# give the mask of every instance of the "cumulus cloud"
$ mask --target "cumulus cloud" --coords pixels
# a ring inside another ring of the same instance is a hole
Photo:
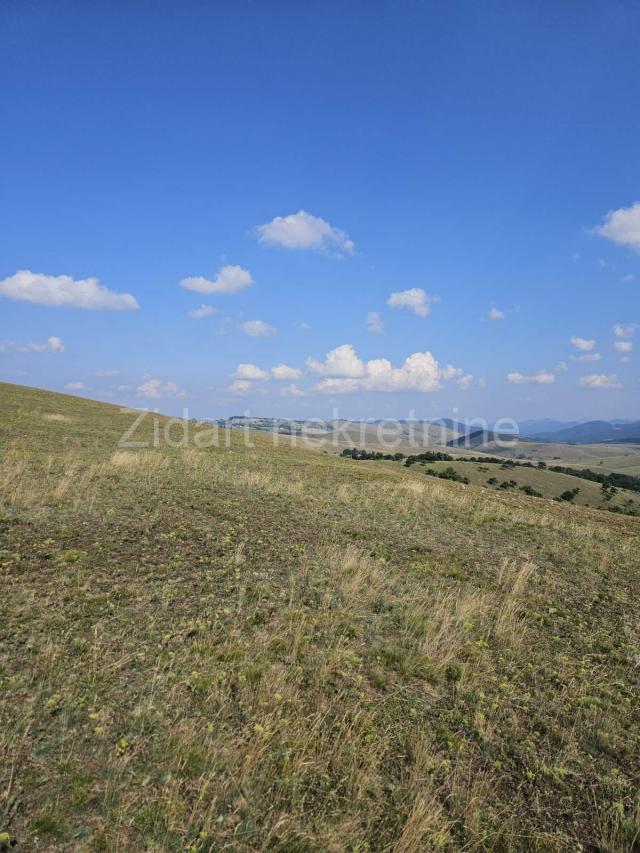
[[[368,312],[366,320],[367,330],[372,333],[381,334],[384,330],[384,324],[379,312]]]
[[[189,317],[195,319],[201,319],[206,317],[211,316],[216,313],[217,309],[212,306],[208,304],[201,304],[198,308],[192,309],[188,314]]]
[[[619,340],[614,342],[614,347],[617,352],[627,353],[633,351],[633,341],[627,341]]]
[[[291,384],[282,387],[280,392],[282,396],[299,397],[305,396],[305,392],[301,389],[300,389],[296,383],[289,383]]]
[[[254,380],[264,380],[269,378],[269,375],[266,371],[255,365],[250,363],[242,363],[237,366],[235,373],[235,378],[239,379]]]
[[[250,320],[242,324],[242,328],[245,334],[252,337],[268,337],[276,335],[277,331],[274,327],[261,320]]]
[[[613,328],[614,334],[617,337],[625,338],[632,337],[636,331],[637,325],[633,323],[624,324],[622,323],[616,323]]]
[[[199,293],[212,294],[232,294],[253,284],[253,280],[249,271],[237,265],[226,265],[219,269],[215,279],[211,280],[201,276],[195,277],[188,277],[181,280],[180,286],[185,289]]]
[[[496,307],[491,307],[488,312],[488,319],[495,321],[496,320],[501,320],[505,318],[505,314],[504,311]]]
[[[580,387],[597,389],[604,388],[618,389],[623,387],[622,385],[618,380],[616,374],[607,375],[603,374],[591,374],[580,378],[579,383]]]
[[[252,382],[244,379],[237,379],[227,388],[231,393],[239,395],[243,395],[251,391],[253,387]]]
[[[291,367],[281,363],[271,368],[271,374],[274,379],[279,380],[293,380],[297,379],[302,375],[302,371],[296,368]]]
[[[289,249],[325,251],[333,249],[351,254],[355,251],[355,245],[346,232],[331,225],[323,219],[312,215],[302,209],[294,214],[276,217],[268,223],[257,226],[256,231],[260,242],[279,245]]]
[[[432,304],[439,300],[435,297],[431,297],[421,288],[412,288],[405,291],[391,293],[387,301],[387,305],[392,308],[401,308],[405,307],[412,311],[418,316],[425,317],[430,314]]]
[[[365,369],[365,365],[358,357],[354,347],[350,344],[343,344],[328,352],[324,362],[319,362],[311,358],[307,359],[307,365],[311,371],[322,374],[345,377],[360,377],[364,375]]]
[[[186,397],[186,392],[182,389],[173,381],[168,381],[164,382],[159,379],[151,378],[139,386],[136,391],[137,396],[152,399],[169,398]]]
[[[577,336],[572,336],[570,339],[570,343],[579,350],[584,351],[590,351],[594,349],[596,342],[594,339],[587,339]]]
[[[585,363],[601,361],[601,357],[600,353],[596,352],[586,352],[579,356],[570,355],[570,359],[575,362]]]
[[[555,381],[555,375],[550,371],[542,369],[531,375],[525,375],[519,372],[511,372],[507,374],[507,381],[512,384],[553,384]]]
[[[640,202],[636,202],[629,207],[609,211],[606,215],[602,224],[594,229],[595,233],[618,245],[624,246],[640,252]]]
[[[14,274],[0,281],[0,294],[14,300],[59,307],[73,307],[85,309],[130,310],[139,308],[139,304],[133,295],[126,293],[117,293],[106,288],[95,278],[80,279],[76,280],[67,275],[51,275],[36,273],[29,270],[19,270]]]
[[[361,390],[372,391],[412,391],[431,392],[441,388],[443,381],[457,379],[463,383],[463,387],[471,381],[461,369],[448,365],[441,367],[430,352],[420,352],[410,355],[400,367],[394,367],[389,360],[382,358],[362,361],[351,344],[344,344],[329,352],[323,362],[318,362],[310,358],[307,363],[310,369],[328,377],[315,386],[315,390],[324,393],[350,393]]]

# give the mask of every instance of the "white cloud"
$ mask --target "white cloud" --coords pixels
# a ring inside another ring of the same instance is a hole
[[[282,396],[300,397],[305,396],[305,392],[298,387],[296,383],[291,383],[283,387],[282,387],[280,392]]]
[[[624,283],[631,283],[635,280],[633,279],[635,278],[633,274],[628,274],[624,276],[623,276],[621,280]]]
[[[438,298],[429,296],[422,288],[412,288],[405,291],[391,293],[387,301],[387,305],[392,308],[400,308],[405,307],[410,309],[417,315],[423,317],[428,316],[431,311],[432,304],[438,301]]]
[[[18,270],[15,274],[0,281],[0,294],[14,300],[53,306],[66,306],[87,309],[129,310],[139,308],[139,304],[133,295],[126,293],[117,293],[100,284],[97,278],[74,280],[71,276],[63,275],[58,276],[34,273],[29,270]]]
[[[219,269],[215,279],[210,280],[201,276],[197,277],[188,277],[181,280],[180,286],[185,289],[199,293],[212,294],[221,293],[232,294],[254,283],[249,271],[237,265],[226,265]]]
[[[300,323],[300,328],[304,331],[309,331],[313,328],[312,327],[309,323],[305,322]]]
[[[359,380],[351,378],[328,378],[319,383],[313,389],[321,393],[331,394],[354,393],[360,389],[360,384]]]
[[[79,382],[71,382],[64,384],[64,388],[68,390],[83,390],[85,387],[83,383],[78,381]]]
[[[195,319],[201,319],[210,316],[214,315],[218,310],[212,306],[208,304],[201,304],[198,308],[192,309],[188,314],[189,317]]]
[[[507,381],[512,384],[553,384],[555,381],[555,375],[550,371],[542,369],[531,375],[524,375],[518,372],[512,372],[507,374]]]
[[[302,371],[296,368],[291,367],[281,363],[271,368],[271,374],[275,380],[292,380],[297,379],[302,375]]]
[[[95,375],[100,378],[113,377],[120,375],[120,370],[116,369],[101,369],[96,371]]]
[[[604,218],[603,224],[593,229],[596,234],[609,240],[615,244],[628,247],[640,252],[640,202],[636,202],[629,207],[609,211]]]
[[[43,353],[45,352],[60,353],[64,352],[65,348],[61,339],[56,336],[50,336],[46,342],[32,342],[24,345],[7,342],[0,344],[0,352],[14,351],[23,353],[32,352]]]
[[[346,377],[360,377],[364,375],[365,371],[365,365],[358,357],[352,344],[345,344],[337,347],[328,353],[323,364],[311,358],[307,359],[307,366],[313,371],[321,374]]]
[[[583,363],[596,362],[601,360],[601,355],[597,352],[586,352],[579,356],[570,355],[571,361]]]
[[[178,386],[175,382],[171,381],[163,382],[159,379],[151,378],[139,386],[136,392],[138,396],[153,399],[182,397],[186,396],[186,392]]]
[[[466,390],[470,387],[472,383],[474,378],[472,374],[464,374],[458,379],[457,384],[461,390]]]
[[[614,342],[614,347],[617,352],[627,353],[633,350],[633,341],[624,341],[620,340]]]
[[[310,369],[329,377],[315,386],[315,390],[324,393],[351,393],[359,390],[374,391],[413,391],[430,392],[440,389],[444,380],[457,379],[463,383],[463,387],[469,382],[462,370],[451,365],[441,367],[430,352],[420,352],[410,355],[400,367],[393,367],[388,359],[380,358],[364,362],[357,355],[352,345],[345,344],[329,352],[322,363],[309,359],[307,363]]]
[[[590,351],[594,349],[596,342],[594,339],[587,339],[577,336],[571,336],[570,342],[573,346],[579,350],[584,351]]]
[[[241,379],[237,379],[227,388],[231,393],[239,395],[243,395],[251,391],[253,387],[252,382],[247,380]]]
[[[354,243],[345,232],[332,226],[321,218],[301,210],[297,213],[281,217],[276,217],[270,222],[256,227],[259,242],[270,244],[276,244],[290,249],[317,250],[337,249],[350,254],[354,252],[355,248]]]
[[[273,327],[261,320],[250,320],[242,324],[242,329],[248,336],[255,337],[269,337],[277,334],[277,330]]]
[[[622,363],[630,363],[631,361],[631,357],[629,356],[623,356],[618,360]]]
[[[622,323],[616,323],[613,328],[614,334],[617,337],[632,337],[637,329],[637,325],[633,323],[624,324]]]
[[[561,361],[556,364],[554,368],[556,372],[566,372],[568,369],[568,365],[566,361]]]
[[[501,320],[505,318],[505,314],[504,311],[496,307],[492,307],[488,312],[488,318],[491,320]]]
[[[618,389],[623,387],[622,385],[618,380],[616,374],[607,375],[603,374],[590,374],[592,375],[583,376],[579,381],[580,387],[589,388],[607,388]]]
[[[367,330],[371,333],[379,334],[384,332],[384,324],[379,312],[368,312],[366,320]]]
[[[269,375],[266,371],[251,363],[242,363],[237,366],[235,373],[235,378],[239,379],[254,380],[262,380],[269,379]]]

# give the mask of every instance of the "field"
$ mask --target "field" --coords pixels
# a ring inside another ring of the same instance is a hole
[[[513,449],[505,449],[490,443],[481,449],[490,455],[500,455],[506,458],[525,458],[535,461],[542,460],[562,465],[589,467],[598,470],[602,466],[605,470],[633,474],[640,474],[640,446],[629,444],[596,444],[574,445],[537,442],[526,440],[519,440]]]
[[[189,446],[118,448],[118,441],[135,416],[102,403],[0,384],[0,594],[0,849],[23,851],[353,851],[628,851],[640,848],[639,519],[425,476],[418,466],[355,462],[332,453],[274,445],[264,434],[221,431],[219,446],[205,447],[205,428],[193,428]],[[133,438],[153,443],[153,421],[147,417]]]
[[[433,471],[441,472],[451,467],[462,477],[466,477],[471,484],[499,490],[502,483],[512,481],[516,483],[514,490],[529,486],[545,498],[552,499],[568,490],[579,489],[573,501],[575,504],[601,508],[629,506],[630,501],[634,509],[640,510],[640,493],[628,490],[618,489],[616,494],[608,500],[604,499],[600,484],[578,477],[562,473],[519,466],[506,468],[494,463],[454,462],[437,462],[415,467],[415,470],[424,472]],[[496,483],[488,483],[489,479],[496,479]],[[603,469],[598,466],[597,471],[602,473]],[[389,465],[402,464],[388,462]]]

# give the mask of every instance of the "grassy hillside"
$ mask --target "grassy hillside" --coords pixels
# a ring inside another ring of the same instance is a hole
[[[637,850],[640,827],[640,713],[638,621],[640,526],[638,519],[441,481],[402,466],[350,462],[333,454],[272,445],[267,436],[256,435],[250,448],[236,431],[221,448],[118,449],[117,440],[134,417],[103,404],[0,384],[0,594],[0,844],[20,850],[157,851],[388,851]],[[150,420],[135,437],[152,436]]]
[[[562,473],[519,466],[504,469],[498,464],[487,464],[467,462],[436,462],[417,467],[418,471],[443,471],[451,467],[462,477],[466,477],[472,485],[499,489],[502,482],[515,481],[515,490],[527,485],[534,489],[547,499],[553,499],[567,490],[580,489],[573,501],[579,505],[603,508],[627,505],[627,501],[632,501],[636,509],[640,510],[640,493],[619,488],[616,494],[609,500],[604,499],[599,483]],[[489,479],[495,479],[499,482],[492,484],[488,483]]]

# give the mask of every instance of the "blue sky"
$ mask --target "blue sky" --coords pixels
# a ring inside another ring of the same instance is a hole
[[[595,418],[640,416],[637,354],[640,338],[640,114],[640,8],[633,2],[526,3],[294,2],[5,2],[0,7],[0,69],[3,85],[0,204],[0,379],[128,404],[211,417],[240,413],[305,417],[339,415],[358,417],[446,416]]]

